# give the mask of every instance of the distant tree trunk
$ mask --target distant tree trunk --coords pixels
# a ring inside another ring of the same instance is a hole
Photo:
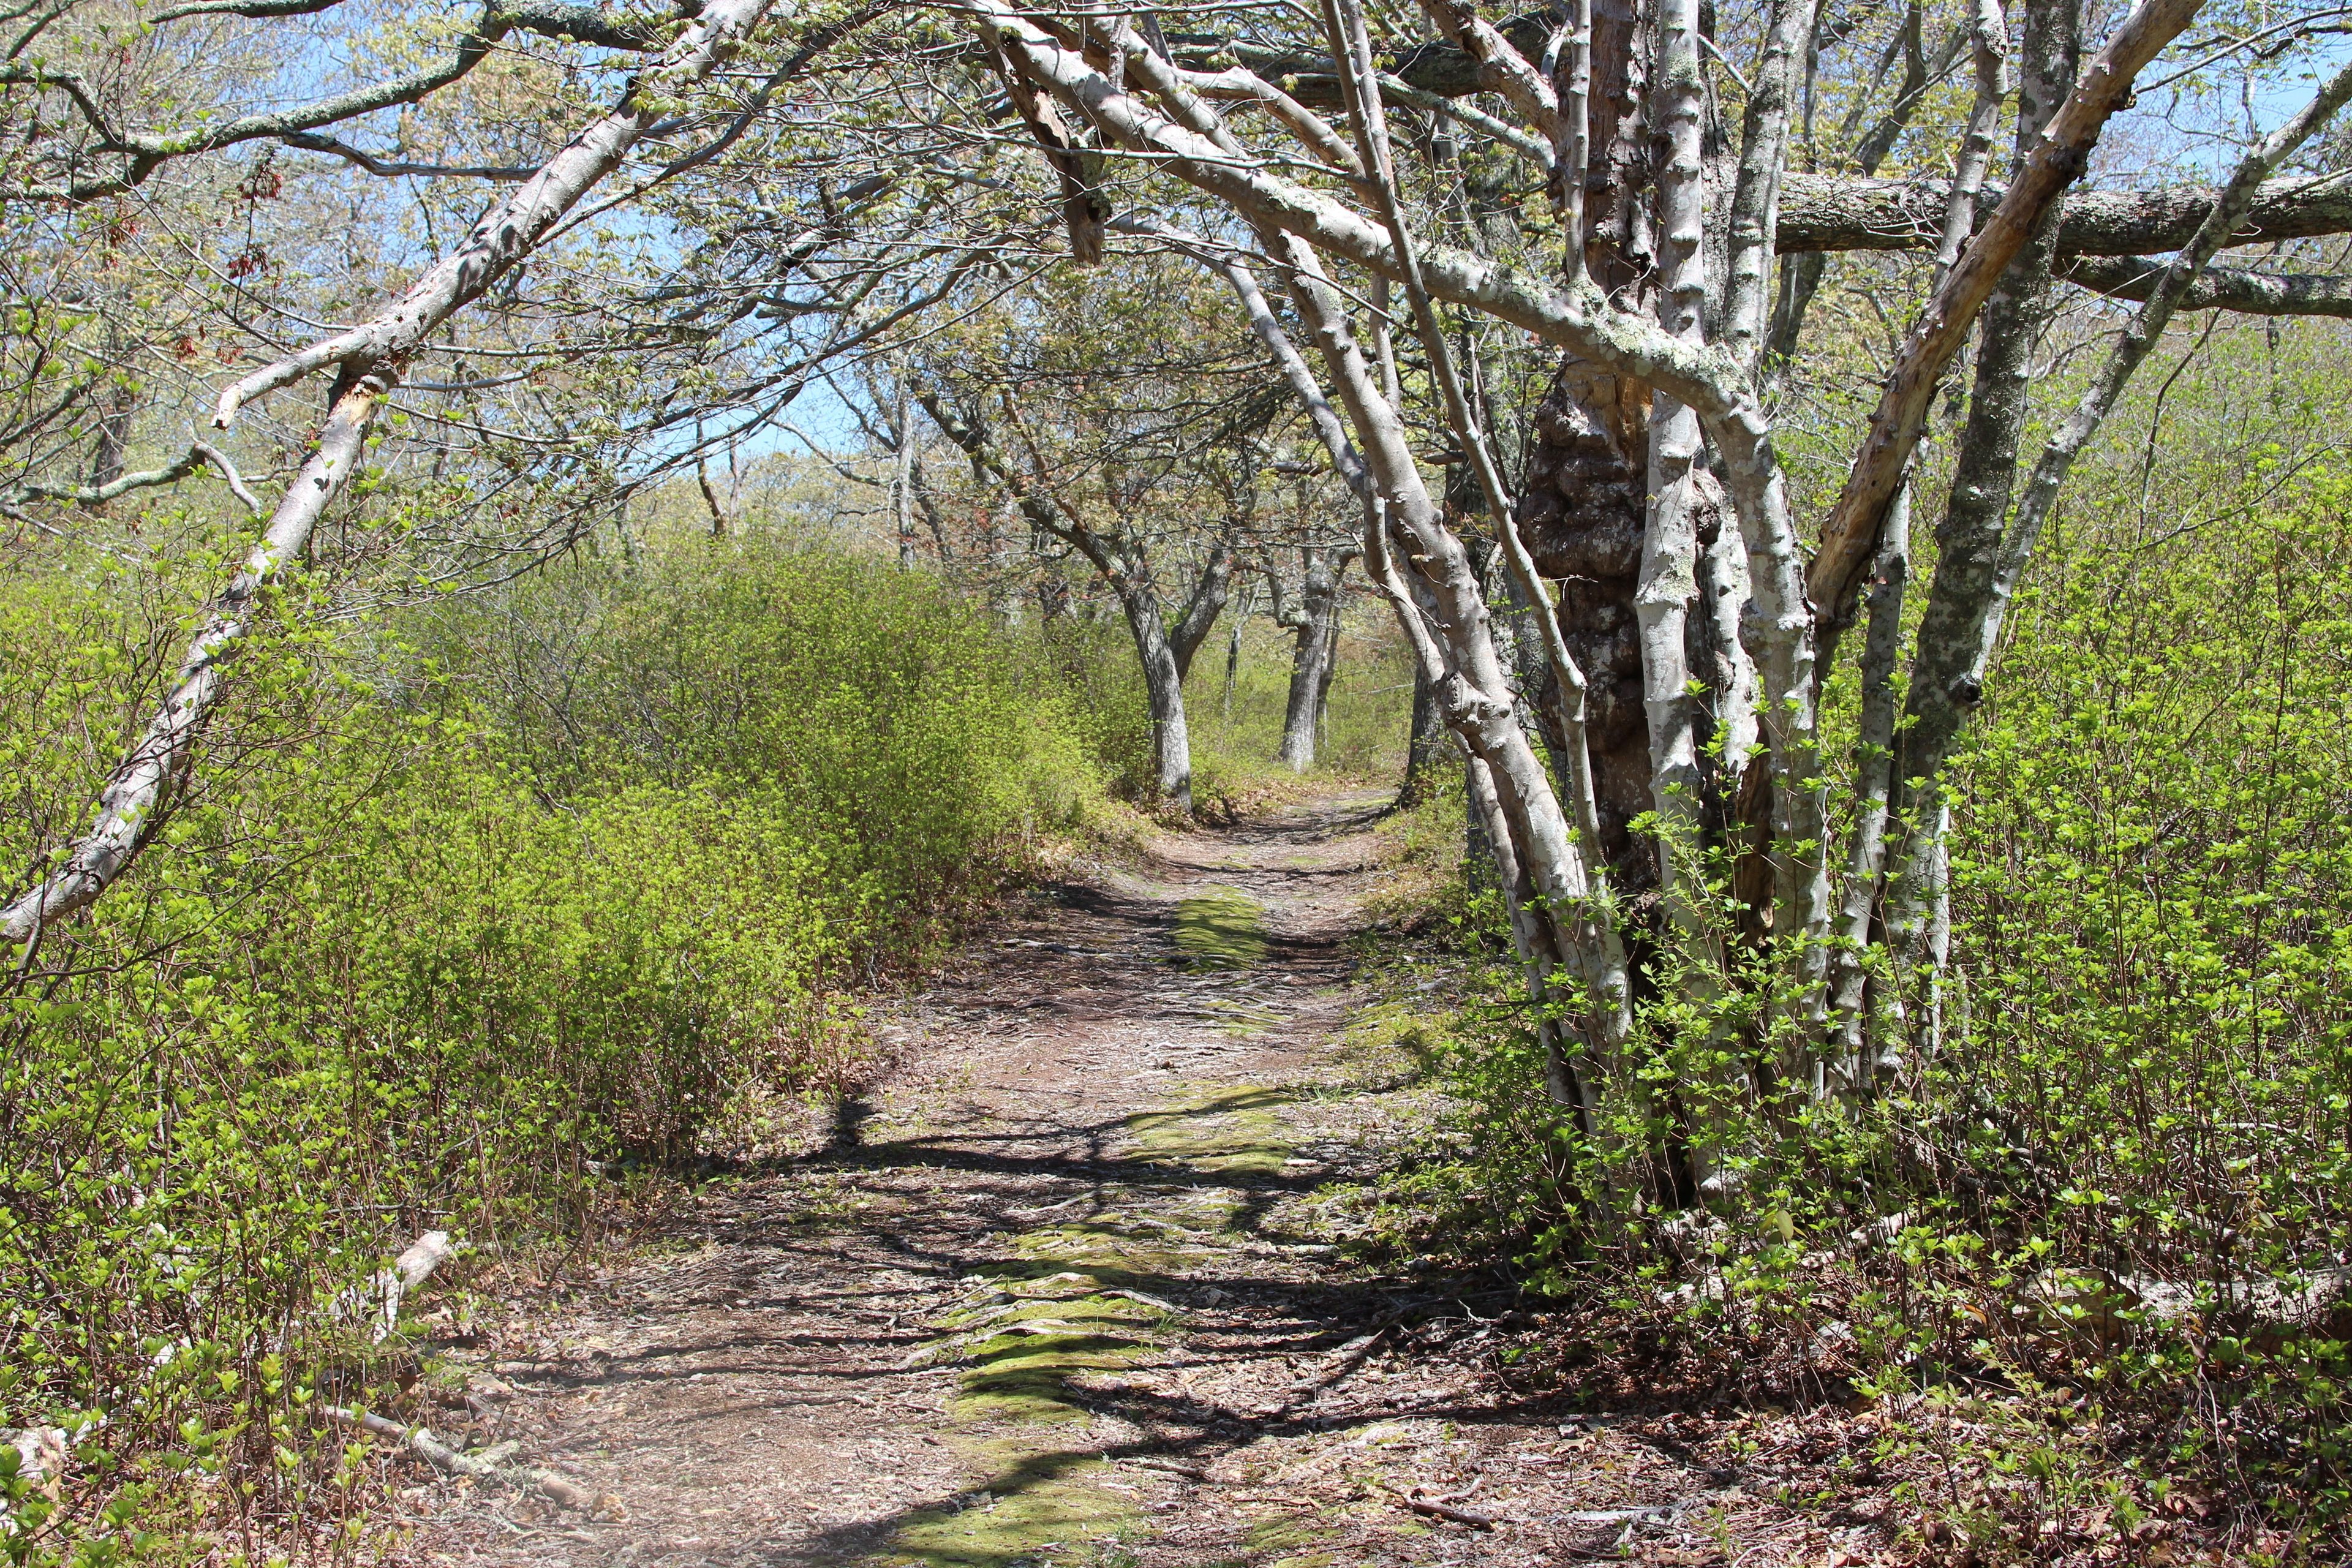
[[[1305,568],[1297,608],[1286,618],[1277,605],[1277,622],[1295,631],[1294,654],[1278,759],[1297,773],[1309,770],[1318,759],[1319,724],[1334,667],[1342,577],[1354,552],[1309,547],[1303,552]]]
[[[1010,534],[1003,514],[992,511],[983,542],[989,577],[991,612],[1000,626],[1007,631],[1017,629],[1023,623],[1022,599],[1013,582]]]
[[[1245,593],[1243,601],[1229,622],[1229,640],[1222,700],[1222,715],[1228,722],[1231,719],[1237,679],[1244,626],[1252,608],[1251,597]]]
[[[89,481],[94,487],[107,485],[121,476],[137,409],[141,401],[141,387],[126,376],[113,383],[105,395],[98,426]]]
[[[706,461],[698,458],[695,466],[698,487],[711,518],[710,537],[722,540],[728,534],[728,513],[709,478]]]
[[[1425,671],[1416,667],[1405,773],[1397,801],[1400,806],[1410,806],[1428,798],[1434,789],[1439,761],[1448,754],[1448,731],[1435,686]]]
[[[927,486],[923,464],[919,454],[910,454],[908,468],[908,483],[914,501],[920,510],[933,540],[940,561],[944,564],[953,561],[953,550],[948,535],[946,518]]]
[[[1152,724],[1157,795],[1188,815],[1192,809],[1189,730],[1183,693],[1183,676],[1148,564],[1139,562],[1116,585],[1142,668]]]
[[[892,489],[899,562],[902,570],[913,570],[916,564],[916,537],[914,524],[914,443],[908,389],[903,374],[899,379],[896,398],[894,437],[897,443]]]
[[[1212,550],[1191,597],[1169,635],[1180,678],[1187,677],[1193,660],[1229,599],[1236,557],[1229,545],[1220,541]]]

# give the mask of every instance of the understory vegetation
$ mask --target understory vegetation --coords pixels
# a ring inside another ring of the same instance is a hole
[[[1238,658],[1227,662],[1234,647],[1221,636],[1204,648],[1186,683],[1187,704],[1195,728],[1195,789],[1204,804],[1230,807],[1299,787],[1299,779],[1276,755],[1288,696],[1294,638],[1283,629],[1251,617],[1240,628]],[[1411,657],[1384,609],[1359,600],[1341,625],[1333,680],[1318,724],[1318,767],[1307,787],[1326,790],[1336,777],[1374,788],[1391,787],[1405,765],[1413,680]]]
[[[1905,1537],[1927,1552],[2027,1562],[2105,1547],[2156,1561],[2176,1524],[2227,1560],[2305,1561],[2352,1544],[2352,769],[2345,678],[2352,661],[2352,476],[2331,433],[2345,409],[2323,361],[2273,352],[2186,361],[2170,394],[2203,415],[2161,447],[2143,422],[2083,489],[2028,587],[1955,784],[1950,963],[1927,1048],[1883,1060],[1878,1097],[1822,1101],[1792,1085],[1738,1121],[1747,1177],[1736,1197],[1696,1205],[1652,1158],[1656,1129],[1624,1125],[1595,1142],[1566,1136],[1543,1090],[1543,1058],[1515,967],[1497,964],[1478,1007],[1419,1023],[1454,1107],[1408,1170],[1369,1199],[1383,1245],[1461,1267],[1496,1266],[1550,1312],[1507,1353],[1513,1377],[1606,1395],[1627,1385],[1730,1409],[1765,1401],[1885,1410],[1883,1441],[1845,1459],[1847,1479],[1895,1485]],[[1668,1127],[1688,1124],[1690,1016],[1654,1004],[1644,1015],[1649,1069],[1626,1096]],[[1474,861],[1447,910],[1471,952],[1507,953],[1500,905]],[[1462,810],[1457,794],[1423,807],[1417,840],[1435,841]],[[1733,1037],[1755,1020],[1729,1010],[1702,1025]]]
[[[577,561],[489,595],[370,618],[287,600],[278,635],[236,668],[242,714],[201,790],[183,800],[123,897],[44,943],[41,983],[11,997],[0,1037],[0,1426],[62,1428],[83,1476],[77,1517],[50,1521],[39,1489],[14,1478],[6,1561],[99,1560],[193,1530],[257,1553],[342,1521],[361,1451],[323,1416],[415,1374],[378,1271],[422,1232],[446,1229],[489,1259],[559,1263],[625,1211],[640,1174],[690,1165],[698,1138],[748,1086],[819,1092],[862,1069],[856,992],[926,959],[1054,834],[1083,819],[1136,759],[1139,698],[1080,672],[1103,664],[1084,626],[1014,637],[929,580],[835,553],[683,537],[627,564]],[[46,820],[74,809],[142,712],[189,601],[154,563],[58,549],[13,562],[0,585],[0,727],[12,799],[6,854],[24,860]]]

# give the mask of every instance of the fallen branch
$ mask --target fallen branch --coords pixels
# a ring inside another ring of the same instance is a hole
[[[1200,1482],[1214,1483],[1216,1479],[1203,1468],[1174,1461],[1150,1458],[1130,1458],[1123,1462],[1135,1467],[1181,1476]]]
[[[1492,1530],[1498,1521],[1496,1517],[1421,1496],[1417,1488],[1412,1494],[1399,1494],[1400,1501],[1411,1510],[1425,1516],[1436,1518],[1476,1529]]]
[[[521,1484],[529,1491],[573,1510],[584,1512],[593,1510],[597,1499],[585,1488],[551,1472],[522,1466],[503,1467],[448,1447],[422,1426],[411,1427],[373,1413],[331,1405],[322,1408],[328,1419],[399,1442],[441,1473]]]
[[[404,1297],[418,1289],[457,1249],[448,1231],[428,1231],[400,1254],[390,1268],[378,1272],[365,1287],[354,1287],[341,1293],[333,1303],[332,1315],[341,1319],[365,1316],[374,1319],[373,1340],[379,1343],[395,1329]]]
[[[378,1275],[376,1286],[383,1298],[377,1335],[379,1341],[394,1328],[404,1296],[419,1289],[438,1267],[457,1250],[449,1232],[436,1229],[422,1236],[395,1259],[392,1268]]]
[[[60,1500],[62,1479],[71,1451],[65,1429],[54,1426],[35,1426],[24,1428],[0,1427],[0,1449],[13,1448],[18,1458],[17,1477],[33,1486],[53,1503]]]

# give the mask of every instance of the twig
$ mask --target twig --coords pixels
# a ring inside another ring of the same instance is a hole
[[[1203,1468],[1174,1461],[1150,1458],[1130,1458],[1124,1462],[1137,1467],[1181,1476],[1202,1482],[1214,1483],[1215,1479]]]

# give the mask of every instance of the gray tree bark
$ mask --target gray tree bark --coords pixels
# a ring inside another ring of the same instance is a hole
[[[1317,762],[1321,722],[1335,667],[1343,575],[1356,551],[1309,546],[1302,550],[1302,579],[1296,604],[1285,605],[1279,578],[1275,579],[1276,622],[1294,633],[1294,648],[1278,759],[1295,773],[1307,772]]]
[[[1256,223],[1260,241],[1284,268],[1293,300],[1339,392],[1357,442],[1349,444],[1334,422],[1316,421],[1342,473],[1362,472],[1373,499],[1364,543],[1367,559],[1435,682],[1447,722],[1486,771],[1508,846],[1531,890],[1513,912],[1529,973],[1576,1015],[1581,1043],[1556,1054],[1555,1090],[1594,1126],[1605,1069],[1630,1029],[1630,986],[1614,924],[1605,912],[1606,891],[1576,848],[1577,835],[1520,726],[1501,665],[1483,591],[1460,539],[1445,527],[1412,455],[1405,426],[1355,342],[1345,307],[1312,249],[1267,215]],[[1165,62],[1136,40],[1128,48],[1128,70],[1158,94],[1185,123],[1161,132],[1194,137],[1229,168],[1240,152],[1205,104],[1183,87]],[[1434,613],[1419,609],[1385,547],[1383,518],[1410,542],[1409,560]],[[1296,388],[1305,366],[1270,320],[1259,331]],[[1064,64],[1040,48],[1039,68],[1048,79],[1065,79]],[[1328,405],[1313,386],[1299,393],[1309,410]],[[1021,26],[1008,16],[990,23],[1004,37]],[[1556,975],[1574,978],[1570,992],[1550,991]]]
[[[1937,560],[1910,670],[1905,722],[1893,780],[1891,811],[1901,825],[1884,916],[1889,944],[1900,971],[1916,974],[1929,919],[1930,889],[1943,884],[1931,874],[1942,835],[1941,764],[1981,696],[1980,676],[1974,671],[1972,626],[1990,599],[2005,521],[2015,481],[2019,440],[2031,406],[2032,362],[2052,312],[2051,270],[2062,207],[2054,203],[2001,274],[1985,309],[1970,402],[1943,519],[1937,530]],[[2022,36],[2018,156],[2025,159],[2073,80],[2081,50],[2081,0],[2041,0],[2027,6]]]

